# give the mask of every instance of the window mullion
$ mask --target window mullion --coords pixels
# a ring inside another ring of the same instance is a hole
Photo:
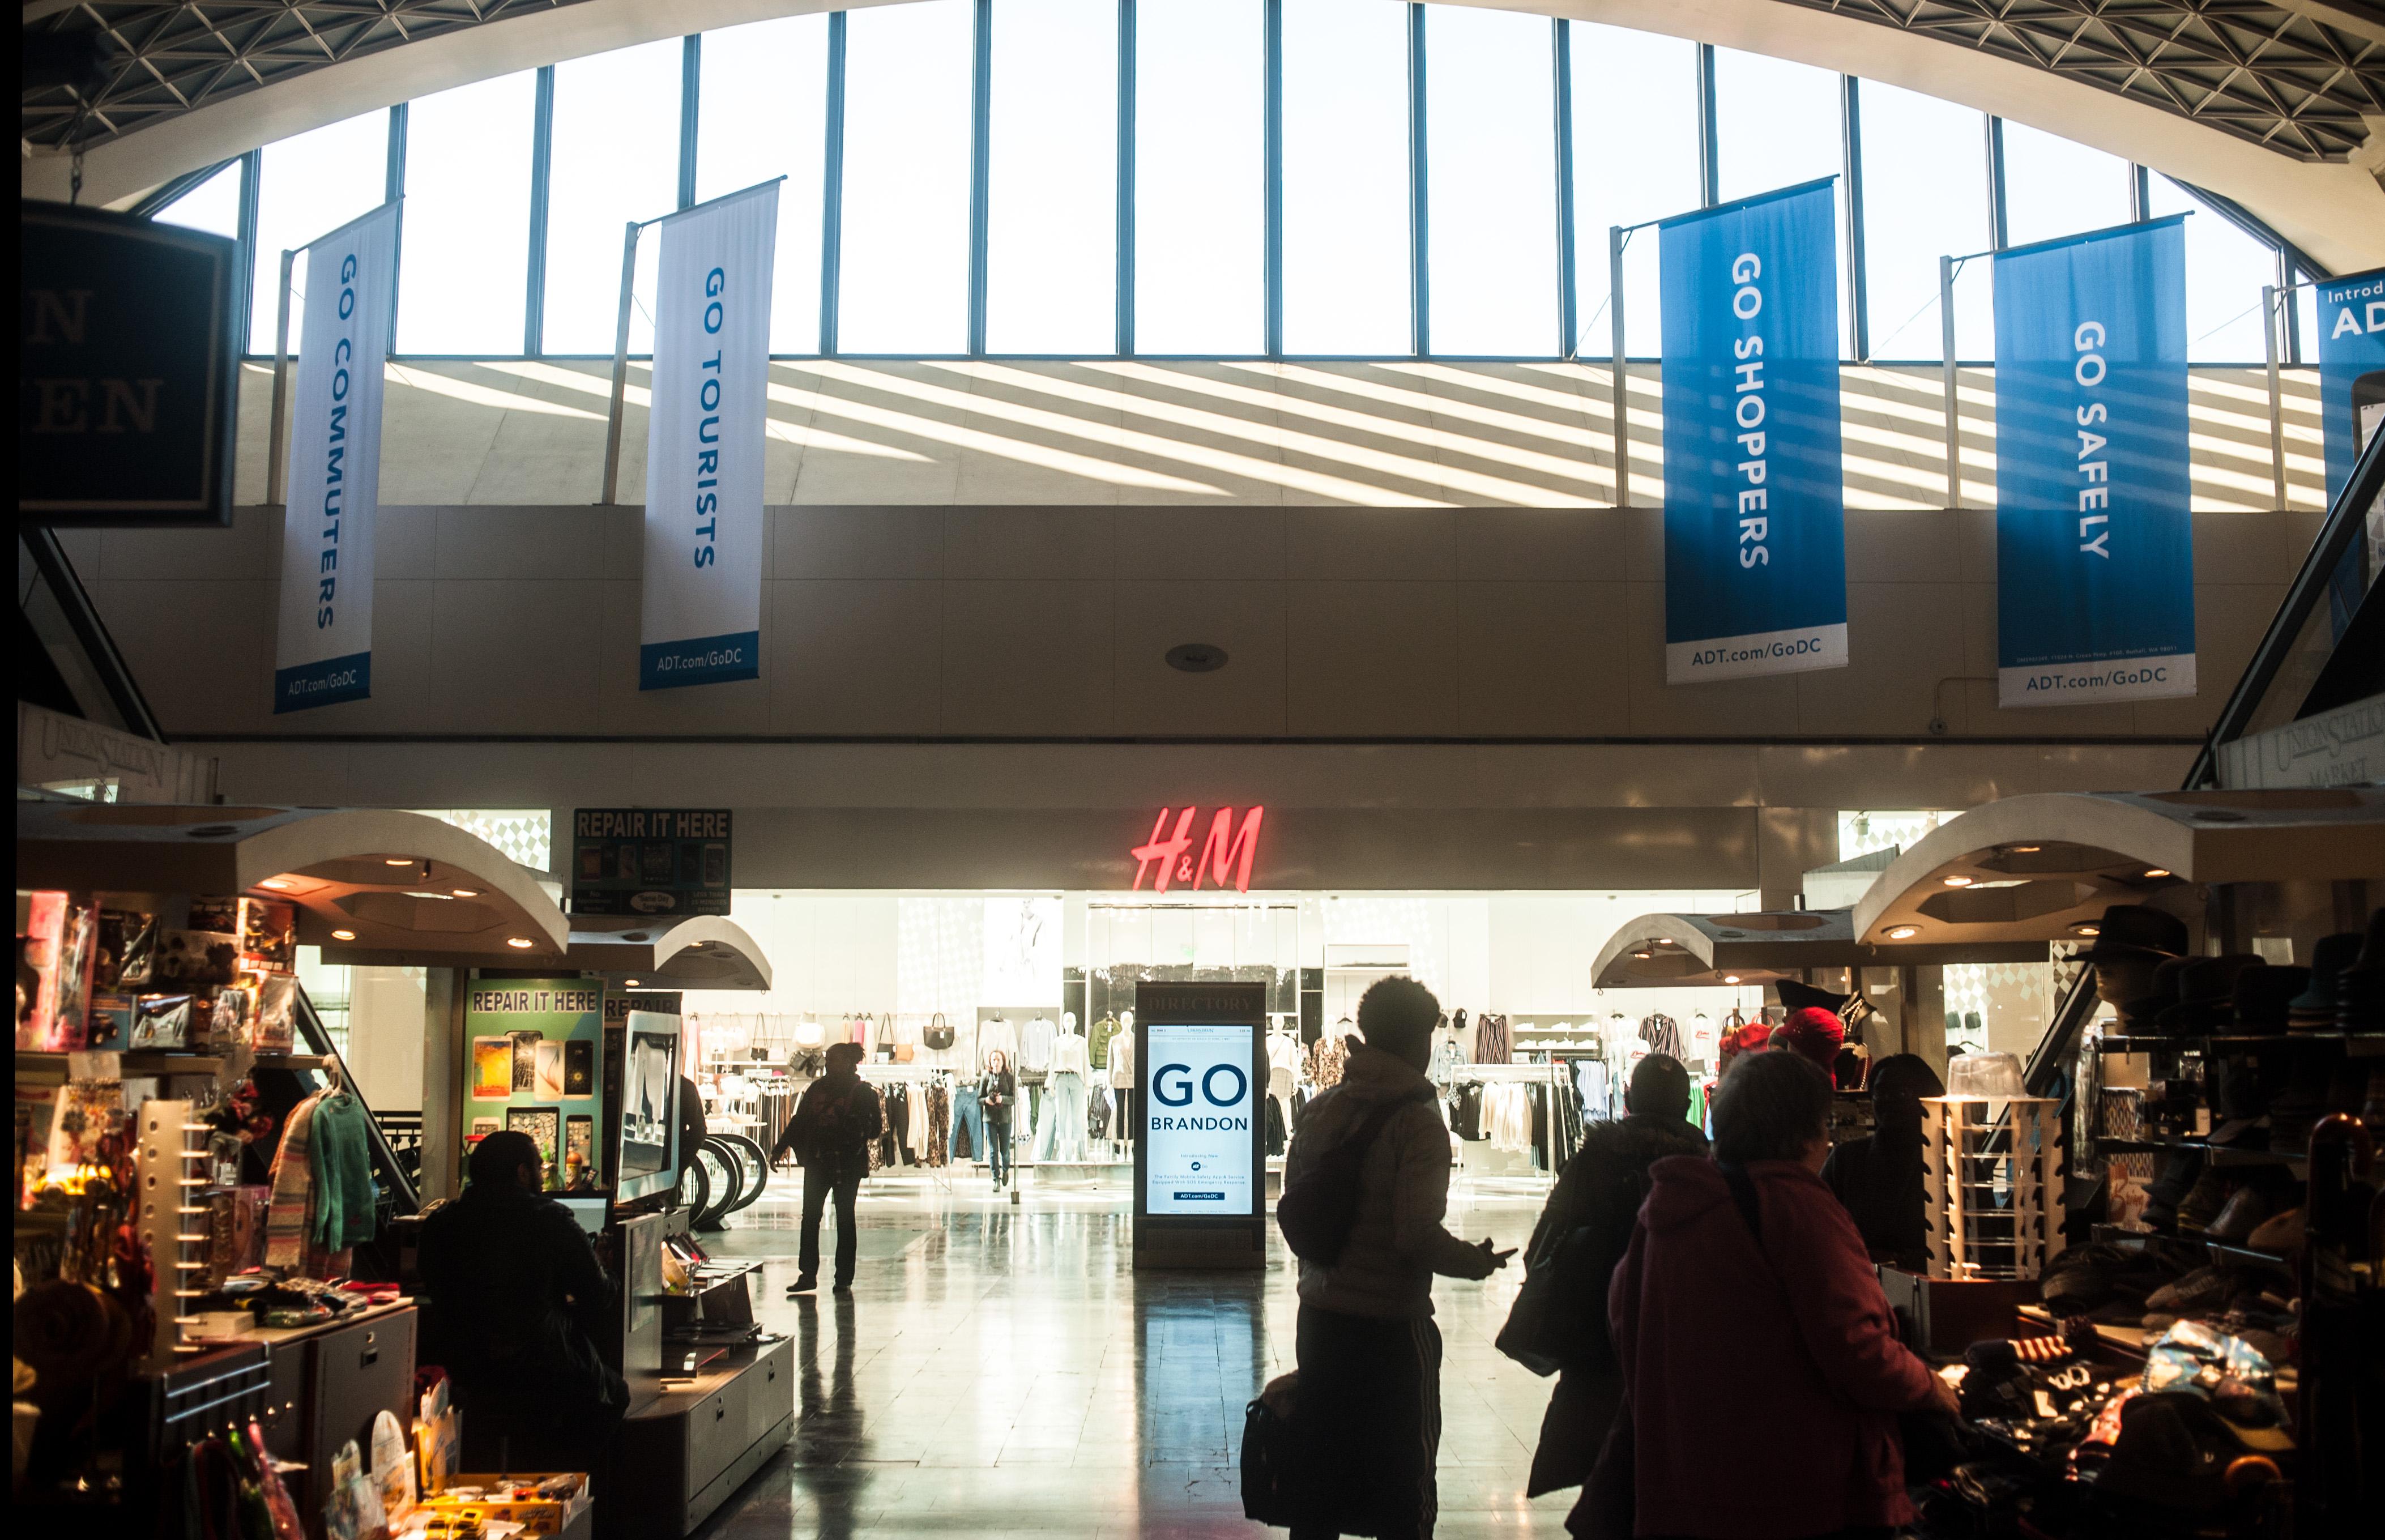
[[[1865,237],[1865,213],[1859,80],[1852,75],[1842,75],[1843,174],[1844,178],[1847,260],[1846,288],[1850,317],[1848,336],[1850,356],[1857,362],[1869,362],[1870,355],[1867,301],[1867,257]]]
[[[830,13],[827,52],[821,232],[819,352],[825,357],[838,353],[838,323],[846,69],[846,13],[841,10]]]
[[[1421,357],[1430,354],[1429,245],[1430,229],[1427,117],[1426,6],[1418,0],[1408,4],[1407,83],[1412,354]]]
[[[697,178],[702,34],[689,34],[682,39],[681,93],[676,207],[683,210],[694,205]]]
[[[1137,56],[1135,0],[1118,0],[1116,198],[1115,231],[1115,353],[1130,357],[1134,352],[1137,138],[1136,107]]]
[[[968,352],[972,357],[984,357],[986,348],[990,203],[990,143],[993,0],[974,0],[970,188],[968,265]]]
[[[1283,357],[1283,278],[1284,230],[1282,195],[1284,157],[1282,0],[1264,0],[1264,351],[1270,359]]]
[[[551,181],[555,82],[555,66],[539,68],[535,87],[527,282],[523,350],[526,357],[538,357],[543,351],[543,312],[546,275],[549,202]]]
[[[1575,194],[1572,122],[1572,77],[1570,66],[1569,22],[1561,17],[1552,21],[1558,272],[1558,357],[1571,361],[1577,355],[1578,343],[1577,257],[1574,203]]]

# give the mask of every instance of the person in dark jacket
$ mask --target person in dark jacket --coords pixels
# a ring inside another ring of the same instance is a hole
[[[462,1409],[465,1470],[591,1471],[628,1402],[627,1383],[602,1358],[595,1342],[617,1333],[614,1287],[598,1264],[590,1238],[568,1209],[542,1192],[539,1148],[526,1133],[502,1131],[483,1136],[468,1158],[469,1183],[459,1198],[435,1207],[421,1222],[418,1270],[430,1302],[422,1359],[446,1369]]]
[[[1609,1291],[1609,1321],[1630,1409],[1633,1519],[1611,1533],[1775,1540],[1893,1529],[1915,1517],[1905,1491],[1898,1415],[1926,1409],[1954,1416],[1954,1393],[1897,1339],[1895,1321],[1853,1223],[1817,1176],[1828,1149],[1832,1085],[1827,1071],[1793,1052],[1743,1055],[1724,1076],[1715,1108],[1712,1159],[1666,1158],[1651,1167],[1651,1190]],[[1596,1471],[1568,1526],[1577,1534],[1609,1534],[1607,1512],[1592,1505],[1608,1472]],[[1725,1441],[1727,1470],[1717,1473],[1717,1442],[1726,1423],[1759,1434]]]
[[[819,1225],[831,1196],[836,1208],[837,1239],[835,1291],[850,1292],[857,1263],[857,1230],[855,1210],[859,1183],[868,1171],[868,1146],[884,1129],[883,1110],[876,1089],[859,1077],[856,1070],[864,1053],[861,1045],[846,1042],[830,1045],[825,1053],[826,1072],[806,1090],[772,1150],[773,1165],[782,1153],[792,1151],[805,1173],[799,1277],[787,1292],[793,1295],[815,1290],[819,1263]]]
[[[1017,1096],[1017,1082],[1003,1052],[997,1049],[987,1054],[988,1070],[978,1084],[978,1098],[984,1123],[986,1150],[994,1188],[1003,1188],[1011,1170],[1012,1117]]]
[[[1835,1146],[1819,1173],[1852,1218],[1871,1258],[1917,1273],[1926,1272],[1928,1258],[1921,1099],[1943,1095],[1943,1085],[1932,1067],[1917,1055],[1901,1054],[1882,1058],[1871,1072],[1870,1092],[1874,1114],[1873,1133]]]
[[[1626,1095],[1626,1118],[1587,1123],[1580,1150],[1563,1169],[1525,1254],[1533,1268],[1563,1264],[1568,1291],[1579,1285],[1578,1307],[1590,1317],[1588,1336],[1599,1349],[1591,1359],[1563,1367],[1544,1418],[1528,1484],[1527,1496],[1583,1484],[1617,1415],[1621,1395],[1620,1372],[1606,1336],[1606,1291],[1614,1268],[1629,1245],[1635,1218],[1647,1191],[1649,1166],[1671,1156],[1703,1156],[1708,1145],[1703,1133],[1686,1121],[1692,1089],[1686,1067],[1669,1056],[1652,1053],[1634,1069]]]

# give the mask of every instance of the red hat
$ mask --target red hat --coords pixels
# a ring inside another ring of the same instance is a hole
[[[1845,1037],[1843,1023],[1835,1013],[1817,1007],[1806,1007],[1792,1012],[1786,1022],[1772,1034],[1772,1046],[1795,1051],[1827,1070],[1830,1070]]]
[[[1775,1030],[1763,1020],[1755,1020],[1722,1034],[1718,1047],[1718,1069],[1726,1070],[1740,1053],[1763,1048]]]

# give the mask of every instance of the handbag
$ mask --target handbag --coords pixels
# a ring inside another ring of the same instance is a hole
[[[936,1012],[923,1033],[923,1045],[932,1050],[951,1049],[955,1042],[955,1033],[943,1012]]]
[[[1313,1503],[1301,1479],[1301,1465],[1290,1415],[1299,1379],[1296,1371],[1269,1383],[1260,1396],[1248,1402],[1240,1459],[1241,1487],[1246,1520],[1283,1528],[1304,1522]]]
[[[811,1049],[820,1047],[824,1041],[824,1029],[817,1020],[805,1019],[796,1024],[793,1033],[793,1042],[800,1048]]]

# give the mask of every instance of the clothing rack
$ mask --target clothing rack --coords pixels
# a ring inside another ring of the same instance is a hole
[[[1553,1182],[1563,1162],[1559,1157],[1560,1099],[1569,1089],[1560,1065],[1549,1062],[1534,1064],[1466,1064],[1454,1067],[1449,1077],[1449,1084],[1540,1084],[1547,1087],[1549,1100],[1544,1116],[1540,1151],[1547,1180]],[[1519,1179],[1509,1177],[1474,1177],[1475,1181],[1510,1182]],[[1537,1183],[1542,1178],[1537,1174],[1529,1180]]]

